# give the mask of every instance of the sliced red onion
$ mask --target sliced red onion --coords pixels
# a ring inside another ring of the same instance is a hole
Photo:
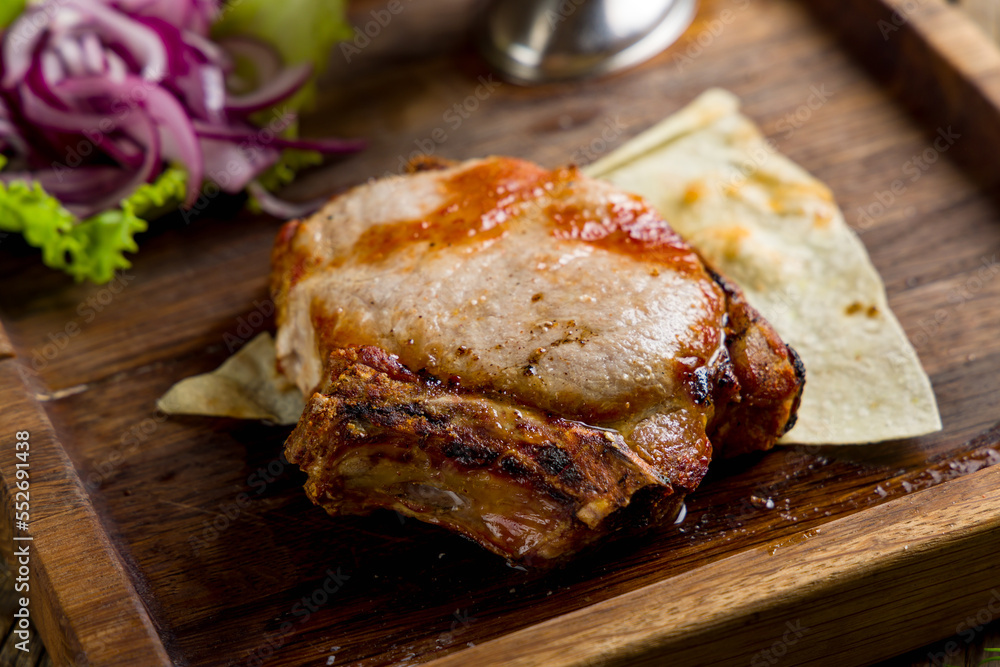
[[[226,106],[226,94],[225,77],[220,69],[211,67],[199,67],[198,72],[202,86],[206,115],[214,119],[222,119]]]
[[[205,154],[205,176],[216,184],[224,191],[231,194],[239,193],[255,178],[278,161],[280,153],[277,149],[266,147],[242,147],[229,141],[203,138],[201,143]]]
[[[95,75],[105,73],[107,69],[107,65],[103,49],[97,36],[92,33],[86,33],[81,38],[80,42],[85,66],[88,72]]]
[[[151,120],[145,116],[137,114],[127,121],[123,130],[139,144],[145,147],[144,159],[140,166],[131,174],[131,178],[124,182],[116,191],[98,199],[92,199],[71,210],[83,219],[107,209],[119,206],[121,201],[133,193],[138,187],[155,179],[162,169],[162,159],[157,131]]]
[[[86,197],[86,186],[89,179],[100,178],[110,181],[112,177],[105,173],[92,174],[91,170],[99,168],[95,166],[83,166],[61,171],[49,178],[48,184],[42,183],[46,190],[75,189],[80,193],[80,197],[66,194],[73,201],[64,201],[56,194],[70,212],[82,219],[120,205],[121,201],[129,196],[141,185],[154,179],[160,173],[162,161],[156,129],[148,117],[136,115],[127,125],[126,132],[146,148],[143,161],[136,170],[120,169],[121,178],[113,183],[113,187],[105,192],[94,193]],[[58,184],[52,182],[51,178],[63,180]]]
[[[301,148],[328,153],[359,150],[363,141],[289,139],[279,136],[282,128],[258,128],[249,116],[293,95],[310,76],[309,64],[283,68],[276,50],[253,38],[229,37],[222,46],[207,39],[209,26],[218,12],[220,0],[37,0],[3,33],[0,48],[0,147],[12,158],[3,178],[38,182],[76,214],[84,217],[116,205],[140,185],[154,179],[168,161],[182,165],[188,172],[187,204],[193,204],[204,179],[215,181],[224,191],[235,193],[251,186],[265,211],[287,218],[316,206],[316,202],[287,203],[264,191],[255,179],[279,159],[282,148]],[[247,60],[255,69],[254,89],[236,94],[226,76],[234,71],[233,57]]]
[[[41,55],[41,69],[42,75],[48,86],[54,85],[63,79],[66,75],[65,67],[61,58],[53,52],[47,52]]]
[[[327,202],[328,198],[319,198],[303,202],[289,202],[278,197],[269,191],[256,181],[252,181],[247,186],[248,191],[258,203],[262,211],[278,218],[287,220],[304,217],[316,211]]]
[[[252,126],[248,123],[217,124],[198,120],[194,120],[192,124],[197,134],[202,137],[238,142],[250,141],[261,142],[260,136],[262,132],[273,134],[273,132]]]
[[[71,76],[79,76],[88,74],[85,66],[83,50],[80,44],[77,40],[70,38],[60,40],[55,47],[55,52],[57,53],[64,70]],[[50,84],[54,83],[50,78]],[[50,52],[44,55],[50,55]]]
[[[28,152],[28,146],[12,119],[8,110],[2,98],[0,98],[0,149],[12,148],[16,153],[23,155]]]
[[[21,92],[22,108],[26,116],[30,117],[36,125],[45,128],[62,131],[96,134],[102,126],[112,131],[119,125],[115,120],[99,114],[65,110],[54,107],[47,100],[43,100],[32,87],[26,87]]]
[[[227,111],[245,114],[254,112],[272,106],[296,92],[310,77],[313,68],[308,62],[298,66],[285,68],[269,81],[251,92],[243,95],[231,95],[225,105]]]
[[[151,79],[159,81],[188,74],[190,69],[188,60],[185,56],[185,52],[189,47],[185,42],[180,31],[174,26],[158,18],[152,17],[136,19],[136,23],[143,26],[155,34],[162,45],[166,55],[165,68],[161,75]],[[144,78],[151,78],[144,73]]]
[[[128,68],[124,60],[119,56],[113,52],[109,52],[105,54],[107,65],[107,75],[112,82],[123,82],[128,73]]]
[[[35,18],[42,10],[38,8],[29,8],[23,13],[21,18],[8,28],[4,37],[2,52],[4,74],[0,82],[0,86],[6,89],[12,89],[24,79],[32,65],[33,57],[45,36],[45,31],[34,27]]]
[[[144,162],[144,147],[138,146],[133,139],[124,134],[119,136],[96,135],[94,142],[96,146],[102,150],[117,163],[128,169],[138,168]]]
[[[252,66],[258,87],[273,79],[279,74],[283,67],[281,56],[275,48],[268,44],[252,37],[235,35],[221,38],[217,44],[232,58],[245,60]],[[241,82],[233,82],[239,90],[249,88],[251,82]]]
[[[275,141],[276,145],[282,148],[289,148],[303,150],[309,150],[331,154],[336,153],[355,152],[364,148],[367,146],[367,141],[363,139],[337,139],[333,138],[323,139],[284,139],[280,138]]]
[[[202,137],[207,138],[235,141],[251,145],[266,145],[281,148],[290,148],[304,150],[313,150],[324,153],[350,152],[362,149],[367,145],[364,139],[290,139],[278,136],[269,130],[245,126],[241,127],[214,125],[195,121],[194,127],[197,134]]]
[[[228,72],[232,67],[232,63],[227,53],[220,45],[215,43],[199,34],[188,32],[183,33],[183,41],[202,57],[202,62],[210,62],[225,72]]]
[[[206,35],[210,26],[217,16],[219,11],[219,3],[215,0],[114,0],[114,4],[126,13],[134,15],[159,18],[182,29]]]
[[[168,57],[165,46],[157,36],[156,32],[140,22],[131,20],[126,16],[99,2],[86,2],[82,0],[56,0],[68,9],[75,9],[81,14],[81,23],[73,27],[77,29],[93,31],[111,44],[120,46],[136,59],[141,69],[142,77],[149,80],[159,80],[167,73]]]
[[[15,181],[38,182],[46,192],[54,196],[67,205],[73,205],[88,201],[95,196],[105,196],[121,188],[130,180],[130,172],[120,168],[103,166],[89,166],[73,169],[66,168],[55,170],[50,169],[25,172],[0,172],[0,181],[10,183]]]
[[[145,98],[129,111],[128,116],[147,114],[157,127],[163,157],[185,165],[189,172],[187,206],[196,201],[203,173],[202,168],[204,162],[200,145],[189,117],[176,98],[160,87],[150,85],[135,76],[128,76],[122,83],[112,83],[100,77],[81,77],[67,79],[57,87],[56,92],[77,102],[102,94],[110,94],[121,99],[128,99],[136,90],[143,89]],[[99,122],[107,122],[106,117]]]

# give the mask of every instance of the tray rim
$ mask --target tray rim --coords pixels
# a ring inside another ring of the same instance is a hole
[[[850,536],[846,542],[860,548],[872,535],[908,523],[903,515],[921,512],[956,524],[944,535],[933,534],[937,528],[914,526],[909,548],[867,568],[848,570],[823,548],[821,539],[778,544],[779,552],[813,560],[814,570],[745,602],[758,607],[751,622],[741,624],[718,605],[678,618],[672,628],[657,597],[708,571],[745,573],[772,556],[763,549],[754,549],[425,663],[437,667],[467,664],[538,664],[538,651],[518,652],[518,645],[542,646],[559,641],[560,652],[545,665],[661,664],[666,657],[681,664],[746,662],[746,637],[768,640],[763,623],[781,624],[774,611],[802,616],[820,600],[857,601],[858,581],[890,586],[900,573],[920,572],[923,562],[944,561],[948,555],[968,553],[972,563],[992,564],[1000,542],[1000,468],[995,466],[824,524],[821,533]],[[15,350],[0,322],[0,400],[7,408],[20,408],[16,418],[32,432],[32,489],[62,501],[60,513],[34,522],[32,574],[34,622],[55,664],[72,664],[81,659],[101,665],[174,665],[122,557],[110,539],[45,410],[42,397],[18,363]],[[934,117],[945,122],[985,127],[985,141],[1000,149],[1000,51],[962,11],[939,0],[816,0],[814,7],[846,20],[853,10],[870,21],[867,31],[846,47],[869,48],[886,24],[897,29],[893,39],[899,62],[883,63],[880,75],[891,75],[911,57],[927,65],[904,95],[936,93],[942,99]],[[0,524],[0,548],[11,557],[14,480],[4,473],[14,465],[0,465],[0,499],[6,512]],[[979,577],[962,579],[973,586],[955,591],[954,603],[967,610],[1000,582],[986,567]],[[86,559],[86,585],[100,592],[97,602],[52,577],[52,572],[63,572],[82,556]],[[894,628],[906,629],[908,615],[922,614],[918,596],[910,595],[892,620]],[[888,657],[927,643],[926,619],[916,643],[903,633]],[[871,637],[872,625],[839,636],[845,651]],[[962,523],[961,500],[978,493],[976,523]],[[630,619],[618,637],[609,632],[607,615]],[[712,653],[686,645],[695,636],[712,637]],[[813,660],[820,664],[843,664],[844,654],[833,652]],[[685,599],[688,604],[704,600],[696,586]],[[115,623],[116,641],[107,641],[107,622]],[[584,626],[600,628],[596,639],[579,631]],[[823,564],[838,575],[820,576]],[[782,606],[765,606],[766,600],[777,600]],[[13,448],[1,460],[13,459]],[[651,617],[662,620],[648,628]]]
[[[43,407],[42,394],[34,390],[32,379],[18,362],[13,346],[2,347],[9,339],[0,322],[0,404],[12,414],[4,420],[14,429],[30,431],[29,468],[31,516],[29,531],[13,531],[15,481],[7,472],[14,470],[14,446],[4,447],[0,467],[0,497],[5,515],[0,523],[0,547],[10,563],[16,535],[30,535],[29,549],[30,557],[29,593],[31,617],[55,665],[84,664],[119,665],[172,665],[169,656],[121,555],[113,545],[74,467]],[[54,573],[64,574],[68,571],[76,572],[75,582],[58,581]],[[44,509],[59,506],[55,512]]]

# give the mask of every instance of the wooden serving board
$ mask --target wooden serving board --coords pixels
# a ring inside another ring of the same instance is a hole
[[[996,196],[1000,146],[1000,54],[966,19],[937,0],[821,0],[707,0],[682,42],[648,64],[612,78],[528,89],[496,84],[460,36],[473,12],[468,3],[408,3],[348,65],[341,61],[306,132],[369,137],[370,147],[296,183],[295,195],[329,193],[397,169],[413,150],[459,159],[494,153],[520,156],[550,165],[595,159],[674,111],[711,85],[731,89],[781,150],[830,185],[884,278],[891,303],[932,378],[945,428],[932,436],[862,447],[791,447],[717,465],[689,501],[686,521],[590,551],[563,569],[545,573],[517,570],[464,540],[397,515],[332,519],[305,499],[302,473],[279,458],[286,428],[229,420],[159,415],[153,401],[179,379],[217,367],[243,340],[273,326],[267,294],[268,253],[279,222],[229,211],[233,202],[215,201],[188,221],[175,215],[144,236],[134,267],[108,286],[77,285],[41,266],[38,255],[13,236],[0,243],[0,458],[5,522],[0,545],[10,556],[16,431],[31,432],[31,612],[57,665],[390,665],[822,664],[843,665],[876,661],[957,632],[960,619],[997,608],[1000,567],[1000,428],[1000,210]],[[352,8],[361,23],[382,6],[367,2]],[[946,151],[933,149],[940,134],[959,135]]]

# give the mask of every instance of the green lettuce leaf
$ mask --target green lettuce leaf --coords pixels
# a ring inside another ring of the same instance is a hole
[[[132,266],[123,253],[137,251],[134,235],[149,228],[145,218],[155,217],[180,205],[184,199],[187,174],[183,170],[172,168],[164,172],[154,183],[143,185],[121,203],[121,208],[106,211],[82,221],[77,220],[59,201],[44,191],[39,184],[15,181],[7,185],[0,183],[0,230],[22,234],[29,244],[41,250],[43,262],[49,267],[65,271],[78,281],[89,280],[98,284],[110,281],[116,271]]]
[[[185,200],[187,189],[187,172],[181,168],[171,167],[166,170],[152,183],[142,185],[131,195],[123,201],[123,207],[131,207],[136,215],[149,219],[155,218],[179,207]]]
[[[71,235],[76,219],[54,198],[45,193],[39,184],[30,185],[24,182],[16,181],[8,185],[0,184],[0,231],[21,233],[29,244],[42,250],[43,260],[46,265],[56,268],[66,268],[67,258],[78,254],[81,249],[77,240]]]
[[[180,206],[184,198],[187,173],[180,169],[168,169],[152,184],[144,185],[121,203],[119,208],[102,212],[85,220],[79,220],[39,185],[24,182],[0,183],[0,231],[21,233],[29,244],[40,249],[45,265],[65,271],[79,281],[108,282],[116,271],[131,266],[124,253],[137,251],[134,235],[148,228],[148,221]],[[353,34],[345,16],[346,0],[242,0],[224,5],[220,20],[213,26],[213,36],[248,34],[272,44],[288,64],[311,63],[315,69],[313,79],[281,107],[296,111],[313,106],[316,95],[315,79],[327,68],[334,44]],[[272,191],[292,181],[298,171],[321,161],[321,155],[313,151],[285,150],[279,162],[259,178],[264,187]],[[16,18],[28,3],[24,0],[0,0],[0,30]],[[287,137],[297,136],[297,122],[282,132]],[[0,170],[6,161],[0,154]]]
[[[294,180],[298,172],[306,168],[322,164],[323,156],[319,151],[295,149],[285,149],[276,163],[257,178],[258,182],[266,189],[273,192],[290,183]]]
[[[11,24],[16,17],[23,11],[26,5],[25,0],[3,0],[0,3],[0,30]]]
[[[316,97],[315,78],[326,70],[333,47],[338,41],[351,37],[352,32],[345,16],[345,0],[242,0],[223,7],[221,17],[212,27],[213,38],[237,34],[254,36],[273,45],[289,65],[310,62],[314,67],[312,80],[283,105],[296,110],[311,107]]]

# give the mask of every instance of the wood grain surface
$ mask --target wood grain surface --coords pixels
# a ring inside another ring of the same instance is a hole
[[[320,110],[305,120],[306,133],[369,137],[370,147],[297,181],[291,195],[327,194],[398,169],[413,151],[458,159],[493,153],[518,155],[551,166],[595,159],[677,109],[710,85],[730,88],[779,149],[830,185],[885,280],[890,301],[931,376],[946,429],[937,435],[867,447],[793,447],[717,465],[689,502],[685,523],[605,545],[556,572],[518,571],[461,539],[394,514],[330,519],[300,491],[304,476],[279,456],[286,429],[222,419],[168,418],[155,412],[154,400],[178,379],[214,368],[239,344],[272,325],[267,292],[268,253],[278,222],[233,212],[240,202],[206,198],[204,211],[170,217],[142,237],[134,267],[107,286],[76,285],[41,266],[36,253],[11,237],[0,246],[0,319],[17,356],[0,359],[0,438],[27,427],[32,433],[38,623],[55,663],[203,665],[410,664],[445,658],[459,665],[511,656],[517,637],[564,649],[561,659],[590,664],[622,662],[640,651],[682,664],[744,663],[784,641],[782,661],[833,664],[874,661],[955,633],[955,619],[988,607],[996,573],[997,470],[1000,429],[1000,227],[995,188],[998,122],[995,62],[951,9],[929,0],[884,40],[877,22],[892,15],[890,2],[851,0],[857,31],[842,34],[830,2],[708,0],[683,40],[650,63],[612,78],[528,89],[498,83],[451,26],[416,22],[434,35],[409,36],[404,11],[332,75],[323,90]],[[10,450],[5,443],[2,463],[5,516],[11,516]],[[812,629],[793,644],[782,638],[798,618]],[[941,132],[960,135],[942,151],[933,147]],[[949,40],[930,29],[945,24]]]
[[[957,3],[961,9],[965,10],[978,25],[990,36],[995,40],[1000,41],[1000,5],[994,0],[959,0]]]
[[[768,663],[765,652],[794,664],[827,665],[856,665],[897,654],[901,648],[921,642],[929,633],[948,633],[963,613],[978,607],[1000,617],[996,554],[1000,551],[1000,466],[950,482],[952,497],[929,490],[731,557],[430,663],[436,667],[548,665],[744,665],[756,656],[761,664]],[[886,611],[890,605],[908,606],[906,595],[899,595],[900,581],[912,582],[934,606],[936,614],[929,619],[921,609]]]

